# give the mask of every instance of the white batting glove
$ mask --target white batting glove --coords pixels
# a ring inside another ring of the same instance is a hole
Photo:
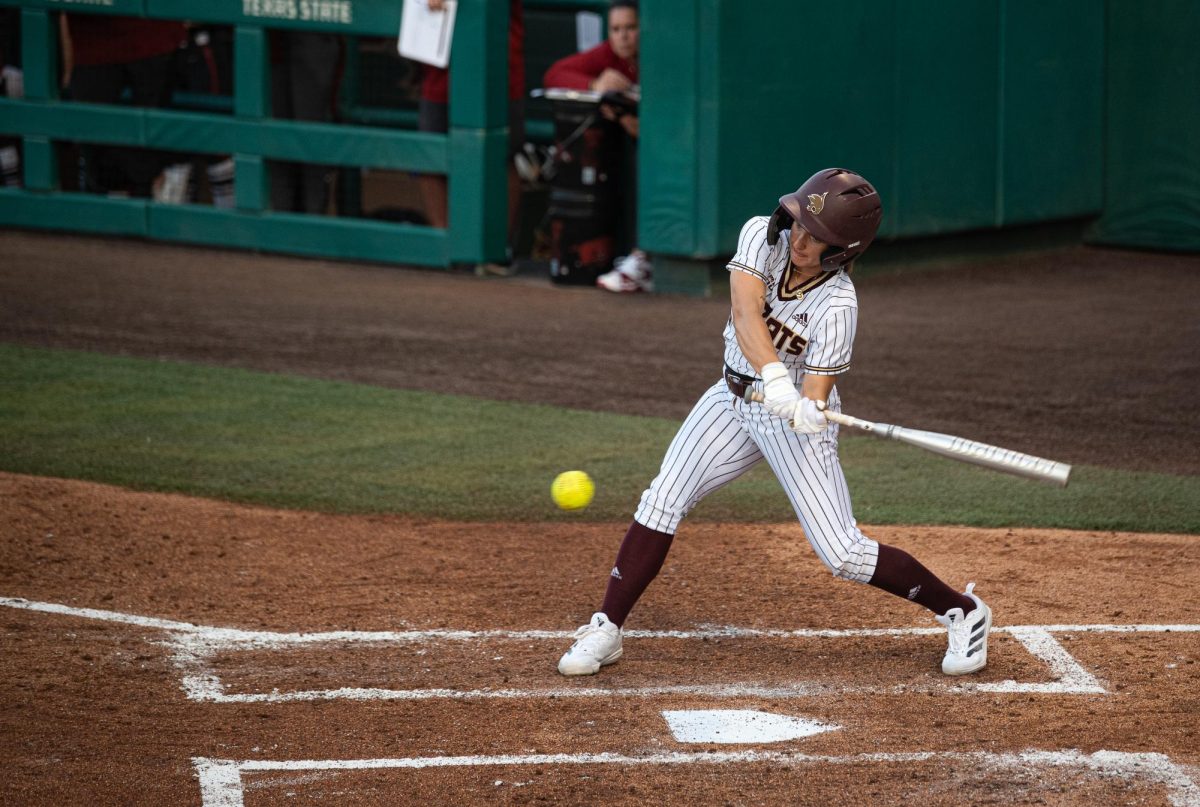
[[[802,396],[796,405],[792,419],[792,429],[798,433],[815,434],[827,429],[829,423],[824,414],[827,404],[823,401],[816,401]]]
[[[800,394],[791,380],[787,368],[780,362],[772,362],[763,366],[761,372],[764,384],[764,399],[763,404],[772,415],[787,419],[791,418],[800,399]]]

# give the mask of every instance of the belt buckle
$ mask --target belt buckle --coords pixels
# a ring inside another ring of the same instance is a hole
[[[745,381],[730,369],[726,369],[725,374],[725,379],[728,387],[737,397],[743,397],[748,386]]]

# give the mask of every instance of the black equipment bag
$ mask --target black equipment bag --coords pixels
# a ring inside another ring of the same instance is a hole
[[[620,147],[619,128],[601,116],[595,103],[559,100],[554,103],[556,168],[551,184],[548,213],[551,247],[551,278],[554,283],[576,285],[594,285],[597,277],[612,268],[619,209],[616,184],[620,165]]]

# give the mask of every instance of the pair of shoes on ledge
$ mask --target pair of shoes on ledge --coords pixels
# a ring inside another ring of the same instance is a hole
[[[638,249],[616,260],[613,270],[598,277],[595,284],[600,288],[617,293],[653,292],[652,266],[646,254]]]

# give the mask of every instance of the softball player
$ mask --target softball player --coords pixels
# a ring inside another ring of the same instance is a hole
[[[838,428],[825,418],[825,410],[841,411],[835,378],[849,368],[858,315],[856,293],[849,275],[854,260],[867,249],[878,229],[883,212],[877,190],[860,175],[841,168],[820,171],[793,193],[784,195],[772,216],[751,218],[742,228],[736,255],[729,263],[732,309],[725,331],[725,376],[700,398],[671,443],[658,474],[645,492],[616,558],[601,610],[575,633],[575,642],[558,663],[563,675],[589,675],[622,657],[622,626],[638,598],[660,570],[681,520],[697,502],[765,459],[784,488],[813,549],[835,576],[875,586],[929,608],[949,631],[949,645],[941,666],[946,675],[969,674],[985,667],[992,611],[968,587],[963,594],[954,591],[905,551],[870,540],[857,528],[837,452]],[[743,395],[750,386],[763,394],[763,403],[744,403]]]

